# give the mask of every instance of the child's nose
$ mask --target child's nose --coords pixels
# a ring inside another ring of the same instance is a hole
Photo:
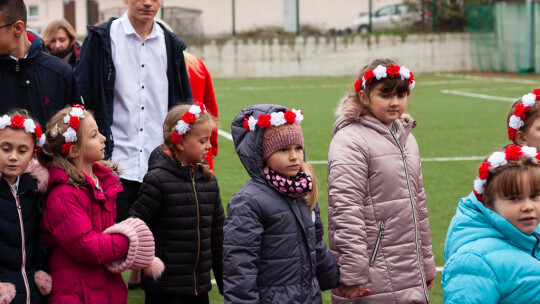
[[[530,211],[535,209],[535,202],[534,202],[529,198],[527,199],[526,199],[522,207],[522,210],[526,212]]]

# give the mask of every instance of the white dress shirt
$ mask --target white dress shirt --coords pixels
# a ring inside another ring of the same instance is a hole
[[[136,33],[126,13],[123,16],[113,21],[110,29],[112,52],[112,56],[116,71],[114,95],[114,108],[113,123],[111,127],[114,143],[114,149],[110,160],[118,163],[123,171],[121,177],[128,180],[141,182],[148,169],[148,159],[154,148],[163,143],[163,125],[168,109],[168,93],[167,60],[164,32],[155,21],[150,35],[144,40]]]

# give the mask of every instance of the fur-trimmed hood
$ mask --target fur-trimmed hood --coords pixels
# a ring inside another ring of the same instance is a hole
[[[49,174],[48,170],[39,163],[36,159],[32,159],[26,169],[21,176],[25,174],[29,173],[33,179],[35,179],[37,186],[36,192],[41,193],[46,193],[49,178]],[[0,172],[0,178],[2,178],[2,174]]]

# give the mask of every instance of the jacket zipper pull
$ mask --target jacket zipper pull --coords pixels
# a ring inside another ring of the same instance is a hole
[[[15,70],[16,72],[20,71],[19,65],[19,61],[17,59],[16,61],[16,65]]]

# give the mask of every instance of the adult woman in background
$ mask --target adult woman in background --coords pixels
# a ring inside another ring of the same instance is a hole
[[[48,24],[43,30],[40,35],[49,51],[51,55],[61,58],[68,63],[74,68],[80,53],[81,45],[76,40],[76,34],[74,29],[66,19],[57,19]]]

